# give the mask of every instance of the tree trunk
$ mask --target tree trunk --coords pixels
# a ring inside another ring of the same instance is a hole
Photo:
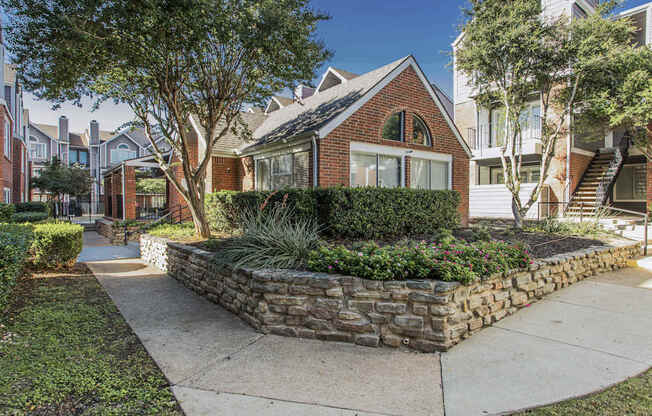
[[[514,218],[514,224],[515,228],[519,230],[523,228],[523,217],[521,211],[519,210],[518,205],[514,196],[512,196],[512,210]]]
[[[193,187],[194,184],[189,184],[187,203],[192,216],[196,234],[197,234],[202,238],[210,238],[211,234],[210,226],[206,217],[203,194],[201,191],[196,191],[197,187]]]

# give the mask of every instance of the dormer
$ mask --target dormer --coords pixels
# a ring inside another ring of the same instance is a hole
[[[293,99],[281,96],[272,96],[265,110],[265,115],[285,107],[293,103]]]
[[[358,75],[347,71],[331,67],[329,67],[324,74],[316,90],[316,94],[324,91],[335,86],[346,82],[357,77]]]

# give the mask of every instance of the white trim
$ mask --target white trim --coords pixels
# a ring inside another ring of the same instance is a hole
[[[322,77],[316,89],[315,90],[315,94],[316,94],[320,93],[320,89],[328,74],[331,73],[341,80],[342,84],[348,81],[347,79],[337,72],[334,68],[329,66],[322,76]],[[280,107],[283,108],[283,106]]]
[[[596,156],[595,155],[595,152],[593,152],[586,150],[574,147],[571,148],[571,153],[575,153],[581,155],[592,157]]]
[[[140,148],[145,149],[145,148],[128,134],[125,132],[120,132],[115,135],[109,139],[104,141],[99,145],[105,145],[110,142],[123,135],[133,142],[135,144]]]
[[[238,157],[254,156],[264,153],[272,152],[292,146],[297,146],[305,143],[309,143],[314,136],[315,132],[311,132],[298,136],[296,136],[290,140],[287,141],[284,139],[279,142],[274,142],[269,144],[253,145],[257,147],[257,149],[253,151],[244,151],[236,150],[234,154]]]
[[[203,143],[205,148],[207,144],[205,137],[201,134],[198,123],[195,121],[193,116],[191,115],[189,118],[190,122],[198,137]],[[196,150],[199,152],[199,149]],[[198,156],[199,158],[199,153]]]
[[[397,157],[405,156],[423,159],[448,162],[452,161],[452,155],[434,152],[430,152],[421,150],[415,150],[403,147],[399,147],[367,143],[351,141],[350,144],[350,152],[373,154],[379,154],[391,156],[399,156]]]
[[[304,142],[292,147],[284,147],[280,149],[264,152],[259,153],[253,156],[254,161],[290,154],[298,153],[302,152],[309,151],[311,146],[309,141]]]
[[[273,100],[279,106],[279,110],[280,109],[287,107],[281,103],[275,96],[272,96],[264,111],[265,114],[268,114],[268,110]],[[252,113],[254,112],[252,111],[251,111]],[[249,110],[251,110],[250,108]]]
[[[412,67],[427,90],[462,147],[471,159],[472,153],[466,142],[461,136],[457,128],[452,120],[435,92],[413,57],[410,55],[400,64],[358,100],[324,126],[317,131],[320,138],[324,138],[349,117],[353,114],[365,104],[407,68]]]
[[[443,162],[447,163],[448,168],[447,175],[447,190],[453,190],[452,173],[453,166],[452,163],[452,156],[448,161],[437,158],[429,158],[417,156],[410,154],[410,160],[414,159],[430,161]],[[412,184],[410,184],[410,188],[412,188]],[[411,177],[412,180],[412,174]],[[407,169],[406,172],[407,174]],[[430,177],[430,172],[429,175]]]

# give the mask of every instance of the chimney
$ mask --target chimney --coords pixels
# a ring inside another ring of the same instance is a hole
[[[64,115],[62,115],[59,119],[59,135],[58,140],[63,143],[68,143],[69,141],[68,118]]]
[[[100,144],[99,135],[99,124],[96,120],[92,120],[90,123],[90,144],[93,145],[98,145]]]

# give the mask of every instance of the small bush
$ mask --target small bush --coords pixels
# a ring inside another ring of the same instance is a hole
[[[33,201],[31,202],[25,202],[14,204],[16,213],[27,212],[41,212],[48,213],[48,206],[45,202]]]
[[[207,211],[212,227],[217,230],[225,230],[238,228],[239,214],[246,210],[259,209],[267,200],[266,209],[282,203],[293,210],[296,219],[315,220],[321,225],[325,233],[337,238],[368,239],[386,239],[401,236],[432,234],[443,228],[454,229],[459,222],[458,206],[460,202],[460,195],[455,191],[435,191],[400,188],[341,188],[292,189],[275,192],[236,192],[224,191],[209,195],[207,199]]]
[[[0,223],[7,223],[11,221],[11,216],[15,214],[15,209],[14,205],[4,203],[0,203]]]
[[[293,209],[278,205],[266,210],[246,210],[240,221],[242,225],[242,234],[223,242],[217,260],[221,262],[231,263],[236,267],[246,266],[256,268],[275,268],[288,269],[304,267],[311,251],[316,249],[319,244],[319,229],[315,221],[301,217],[297,218]]]
[[[186,222],[178,224],[170,224],[164,223],[155,225],[146,232],[151,235],[170,239],[176,241],[186,241],[198,238],[195,231],[193,222]]]
[[[552,234],[557,234],[565,236],[579,236],[577,237],[595,236],[606,233],[604,229],[600,223],[596,221],[590,221],[576,222],[562,221],[552,218],[547,218],[543,220],[532,224],[527,227],[525,231],[534,232],[542,232]]]
[[[31,247],[32,261],[35,267],[40,268],[60,268],[73,265],[81,251],[83,242],[83,227],[77,224],[65,223],[58,223],[36,224],[34,227],[34,241]]]
[[[43,221],[48,219],[48,212],[15,212],[11,217],[11,222],[16,223],[36,222]]]
[[[0,313],[6,308],[11,293],[17,282],[18,277],[21,275],[26,260],[28,256],[28,251],[33,239],[31,226],[25,225],[18,225],[0,224]]]
[[[374,280],[434,279],[448,281],[456,281],[467,284],[495,273],[525,267],[532,262],[527,249],[521,245],[513,245],[503,242],[489,242],[467,243],[457,241],[432,243],[409,241],[399,245],[380,247],[373,242],[365,243],[350,249],[343,246],[323,246],[309,254],[308,267],[311,271],[351,275]]]

